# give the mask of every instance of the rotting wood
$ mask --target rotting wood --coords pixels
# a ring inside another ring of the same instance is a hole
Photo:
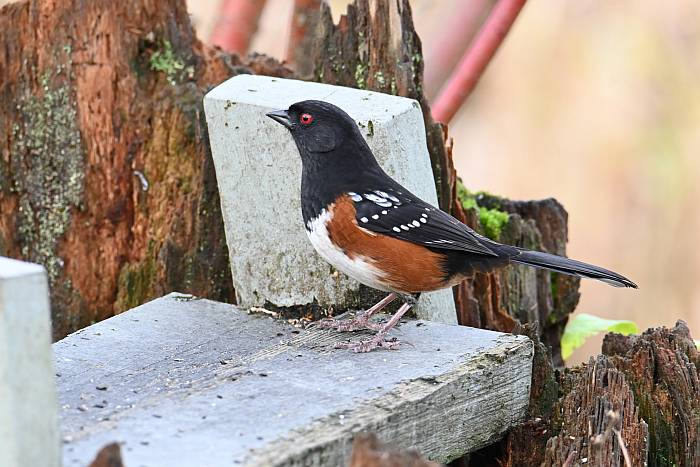
[[[578,371],[574,370],[567,372],[563,377],[561,390],[565,395],[557,404],[553,413],[553,431],[558,433],[547,440],[543,466],[561,466],[568,458],[572,465],[587,464],[591,466],[612,467],[623,466],[627,467],[640,466],[646,464],[647,454],[648,425],[640,416],[631,388],[624,375],[604,356],[598,356]],[[625,463],[625,456],[632,461]]]
[[[444,463],[494,441],[523,418],[527,410],[533,344],[525,337],[426,321],[409,320],[399,326],[397,336],[405,343],[401,351],[358,354],[333,347],[349,335],[316,328],[301,330],[264,314],[252,314],[230,305],[173,293],[75,333],[54,344],[61,411],[61,434],[64,440],[64,465],[86,465],[106,442],[113,440],[122,443],[125,465],[141,464],[157,456],[160,465],[179,466],[201,465],[200,459],[207,459],[207,466],[229,465],[235,460],[250,466],[343,465],[349,457],[352,442],[358,432],[374,432],[384,442],[399,449],[417,448],[424,457]],[[360,339],[367,335],[355,333],[351,339]]]
[[[247,62],[203,46],[192,31],[184,0],[132,0],[124,2],[101,0],[88,2],[31,0],[9,4],[0,9],[0,42],[6,49],[0,56],[0,129],[6,137],[0,144],[0,254],[42,263],[48,271],[52,293],[54,338],[58,337],[176,288],[220,300],[234,300],[215,178],[200,101],[205,91],[232,74],[253,72],[286,77],[291,72],[265,56],[252,56]]]
[[[603,346],[603,354],[591,359],[589,363],[557,374],[554,384],[556,398],[552,406],[540,405],[539,412],[532,399],[553,400],[540,394],[537,381],[542,381],[542,375],[538,375],[538,345],[536,341],[533,365],[533,381],[529,420],[509,432],[504,440],[472,455],[474,466],[529,466],[586,465],[606,467],[611,465],[696,466],[700,457],[700,382],[698,375],[700,355],[685,323],[680,320],[673,329],[659,328],[651,329],[638,336],[606,335]]]
[[[91,462],[89,467],[124,467],[122,459],[120,447],[118,443],[110,443],[103,447],[97,454],[94,460]]]
[[[419,453],[413,450],[401,451],[393,450],[381,443],[374,434],[361,433],[356,436],[353,442],[352,452],[349,463],[349,467],[439,467],[440,464],[423,459]]]
[[[616,368],[624,374],[633,391],[640,415],[649,425],[649,465],[697,466],[700,460],[700,355],[685,322],[679,320],[673,329],[663,328],[651,329],[639,336],[624,336],[617,334],[609,334],[605,337],[602,350]]]

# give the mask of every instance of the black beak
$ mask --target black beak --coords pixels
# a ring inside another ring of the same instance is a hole
[[[265,114],[272,119],[286,127],[286,128],[291,129],[292,124],[291,123],[288,112],[285,110],[277,110]]]

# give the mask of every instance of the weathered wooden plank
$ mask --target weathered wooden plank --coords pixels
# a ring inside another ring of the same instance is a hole
[[[60,465],[60,449],[53,358],[51,350],[50,315],[47,275],[43,266],[0,257],[0,467],[44,466],[51,467]]]
[[[325,330],[302,330],[262,314],[249,314],[231,305],[204,300],[190,300],[174,293],[77,332],[54,344],[59,376],[59,392],[65,465],[85,465],[103,445],[115,441],[121,443],[125,465],[231,465],[339,465],[347,458],[354,434],[363,431],[375,431],[383,442],[401,448],[415,447],[429,459],[445,462],[494,440],[524,416],[529,395],[532,343],[526,337],[423,321],[407,321],[394,334],[405,343],[400,350],[355,354],[332,346],[348,336]]]

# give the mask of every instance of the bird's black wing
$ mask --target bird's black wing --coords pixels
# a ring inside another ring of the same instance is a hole
[[[490,241],[448,214],[410,194],[393,188],[385,188],[381,190],[364,190],[346,193],[354,203],[356,211],[356,219],[359,226],[368,230],[429,247],[439,249],[464,251],[491,256],[499,256],[488,245]]]

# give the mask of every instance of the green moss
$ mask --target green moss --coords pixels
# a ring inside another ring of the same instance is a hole
[[[373,123],[370,119],[367,124],[367,135],[368,137],[372,137],[374,134],[374,130]]]
[[[557,273],[551,272],[550,273],[550,283],[552,299],[558,296],[558,282],[557,277],[558,277]]]
[[[139,263],[125,265],[120,272],[118,280],[118,294],[115,308],[119,311],[130,309],[140,305],[145,302],[149,296],[156,274],[156,269],[154,247],[154,242],[150,241],[145,260]]]
[[[374,73],[374,77],[378,85],[383,88],[384,87],[386,83],[386,79],[381,71],[378,71]]]
[[[366,81],[367,65],[361,62],[359,62],[356,67],[355,72],[355,77],[356,85],[358,89],[366,89]]]
[[[12,130],[11,180],[9,189],[18,194],[19,206],[16,227],[22,255],[25,259],[42,264],[47,270],[52,289],[56,286],[56,281],[63,266],[63,261],[56,253],[58,242],[70,226],[72,209],[81,207],[84,184],[85,164],[80,133],[77,123],[77,114],[68,84],[54,86],[51,79],[65,71],[65,65],[60,65],[53,76],[45,72],[40,79],[41,92],[37,94],[24,94],[17,103],[18,119]]]
[[[458,178],[457,185],[457,195],[462,205],[463,209],[468,210],[474,209],[478,211],[479,221],[484,235],[493,240],[499,240],[503,228],[507,223],[509,219],[509,214],[496,208],[489,208],[478,205],[478,197],[487,193],[473,193],[468,190]]]
[[[176,55],[173,51],[171,43],[167,40],[163,40],[161,49],[154,52],[151,56],[149,61],[151,69],[154,71],[161,72],[165,74],[169,83],[172,85],[176,85],[183,72],[189,75],[193,74],[193,67],[186,67],[184,60]]]
[[[495,209],[488,209],[481,207],[479,209],[479,218],[486,236],[494,240],[499,240],[503,226],[508,222],[509,214]]]

